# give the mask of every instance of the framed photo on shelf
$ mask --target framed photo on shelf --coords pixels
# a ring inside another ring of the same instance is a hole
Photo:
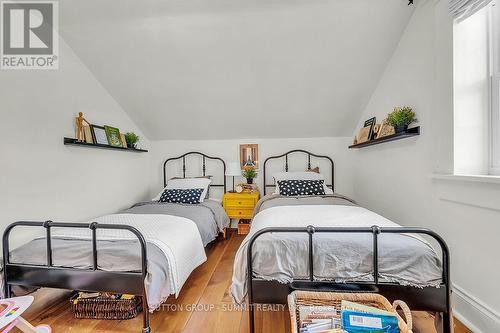
[[[108,142],[108,144],[114,147],[123,147],[122,143],[119,129],[117,128],[105,125],[104,127],[106,135]]]
[[[91,125],[91,130],[93,138],[94,143],[97,144],[105,145],[109,145],[108,139],[106,133],[105,128],[101,126],[95,125]]]
[[[249,167],[253,167],[254,169],[258,169],[259,167],[258,144],[240,144],[240,164],[242,169],[248,168]]]
[[[369,133],[367,142],[368,141],[373,139],[374,132],[374,128],[376,124],[376,117],[372,117],[364,122],[364,128],[369,127]]]

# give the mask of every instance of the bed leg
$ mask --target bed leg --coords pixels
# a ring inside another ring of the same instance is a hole
[[[150,315],[148,306],[146,296],[142,296],[143,310],[143,326],[142,333],[149,333],[151,332],[150,325]]]
[[[11,298],[12,296],[12,289],[10,285],[9,284],[5,284],[4,289],[5,287],[5,298]]]
[[[255,318],[254,313],[253,304],[249,302],[249,309],[248,307],[249,314],[249,331],[250,333],[254,333],[255,331]]]
[[[443,329],[443,333],[452,333],[453,331],[453,320],[451,312],[446,312],[442,314]]]

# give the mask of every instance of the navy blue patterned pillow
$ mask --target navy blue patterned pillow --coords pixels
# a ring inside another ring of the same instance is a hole
[[[279,194],[286,196],[300,196],[321,195],[325,195],[324,184],[324,180],[282,180],[277,182],[279,189]]]
[[[162,194],[158,202],[167,203],[171,203],[194,204],[199,204],[200,200],[203,190],[202,188],[198,189],[166,189]]]

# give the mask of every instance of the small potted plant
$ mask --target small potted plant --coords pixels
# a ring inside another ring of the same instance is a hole
[[[257,177],[257,172],[252,168],[247,168],[243,171],[242,175],[247,179],[247,184],[253,184],[253,179]]]
[[[129,132],[125,134],[125,138],[127,143],[128,148],[136,149],[137,147],[137,143],[139,140],[139,136],[132,132]]]
[[[413,112],[412,108],[407,106],[402,107],[395,107],[393,112],[389,113],[387,118],[387,122],[394,127],[396,133],[406,132],[408,130],[408,126],[413,123],[418,122],[415,112]]]

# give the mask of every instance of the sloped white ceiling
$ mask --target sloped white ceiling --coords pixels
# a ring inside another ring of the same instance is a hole
[[[60,2],[61,35],[109,92],[150,139],[208,139],[254,137],[313,137],[350,135],[394,50],[413,10],[404,0],[86,0]]]

